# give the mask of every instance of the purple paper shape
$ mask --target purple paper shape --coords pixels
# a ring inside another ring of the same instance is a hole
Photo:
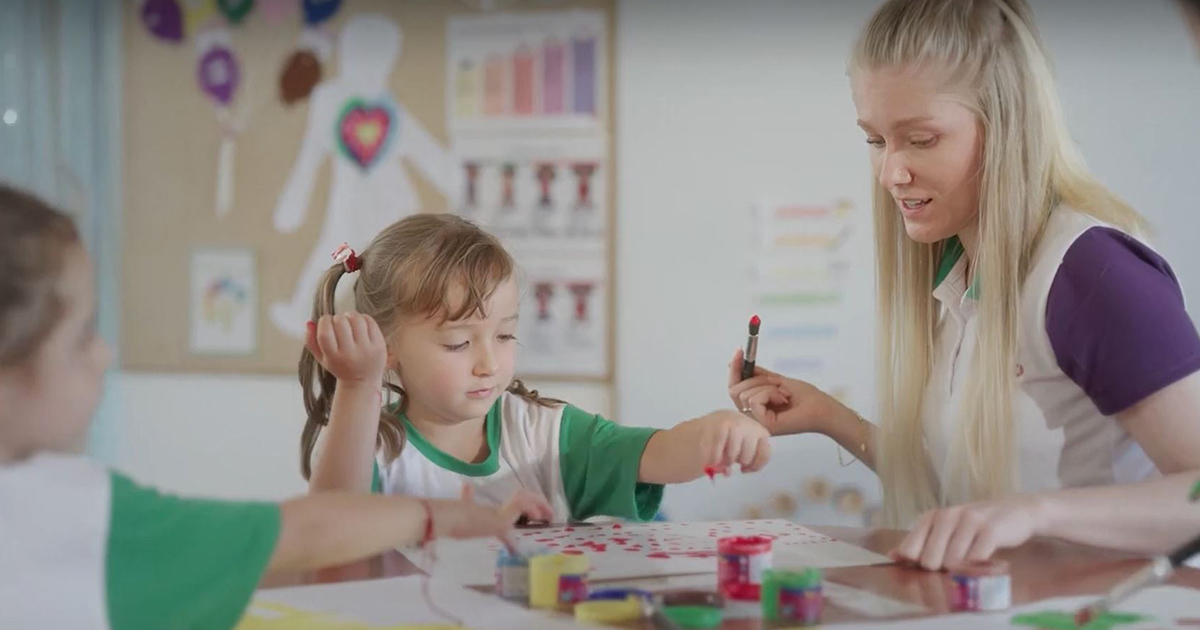
[[[141,19],[150,33],[159,38],[173,43],[181,41],[183,37],[183,18],[181,8],[176,0],[146,0],[141,9]]]
[[[202,90],[221,105],[225,106],[229,105],[237,89],[239,78],[239,65],[231,50],[223,45],[217,45],[206,51],[199,61],[197,68],[197,79]]]

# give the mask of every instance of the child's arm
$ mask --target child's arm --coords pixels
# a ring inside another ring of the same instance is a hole
[[[662,484],[687,482],[702,476],[706,467],[724,468],[736,463],[740,465],[743,472],[757,471],[766,465],[770,454],[769,433],[762,425],[735,411],[723,410],[681,423],[666,431],[659,431],[650,438],[641,459],[638,478],[640,482]]]
[[[416,545],[425,539],[427,527],[431,525],[433,538],[464,538],[503,536],[523,510],[523,504],[512,503],[501,509],[490,508],[467,501],[422,500],[401,496],[373,496],[332,492],[293,499],[282,504],[278,542],[268,565],[267,570],[301,570],[341,564],[377,554],[392,548]]]
[[[306,347],[323,367],[337,378],[328,424],[324,431],[322,448],[315,454],[309,488],[312,493],[331,490],[365,492],[370,491],[381,404],[380,391],[387,354],[386,342],[376,322],[368,316],[356,313],[322,317],[308,329]]]
[[[647,521],[657,514],[663,494],[663,484],[689,481],[702,475],[707,465],[719,467],[741,462],[745,471],[758,470],[769,457],[768,432],[755,421],[730,411],[718,412],[682,423],[668,431],[617,425],[603,418],[567,405],[561,415],[560,450],[563,490],[572,518],[582,520],[599,514]]]
[[[121,630],[136,628],[230,628],[235,626],[266,570],[305,570],[340,564],[423,541],[430,523],[434,539],[497,536],[505,535],[521,508],[518,504],[499,510],[464,501],[430,500],[423,502],[409,497],[332,493],[298,498],[281,504],[184,499],[141,487],[121,475],[112,472],[108,540],[104,550],[103,580],[110,628]]]

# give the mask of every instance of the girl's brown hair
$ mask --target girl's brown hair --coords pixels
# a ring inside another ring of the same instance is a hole
[[[72,219],[36,197],[0,183],[0,368],[18,365],[31,358],[63,315],[63,299],[56,288],[67,254],[79,244],[79,236]]]
[[[497,239],[469,221],[450,214],[417,214],[399,221],[384,229],[358,256],[359,268],[354,290],[355,311],[372,317],[388,339],[403,319],[418,316],[454,321],[473,316],[485,316],[485,304],[497,287],[515,274],[515,262]],[[311,475],[311,457],[320,432],[327,424],[337,381],[305,348],[298,366],[307,418],[301,439],[301,472],[306,481]],[[398,398],[398,404],[381,407],[377,444],[389,462],[398,456],[406,441],[402,416],[407,404],[405,392],[392,378],[380,383]],[[321,279],[314,301],[312,321],[334,313],[334,294],[345,269],[341,263],[331,266]],[[558,400],[539,397],[536,391],[529,391],[520,380],[513,380],[507,391],[541,405],[560,404]],[[453,288],[464,288],[463,297],[457,304],[449,302]]]

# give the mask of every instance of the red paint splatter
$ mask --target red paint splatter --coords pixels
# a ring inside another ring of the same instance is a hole
[[[565,527],[564,530],[566,532],[570,532],[574,531],[574,528],[572,527]]]
[[[552,542],[553,539],[549,538],[538,538],[540,539],[535,539],[535,542],[543,543]]]
[[[552,547],[557,547],[558,545],[557,543],[551,542],[547,544],[547,546]]]
[[[619,523],[614,523],[612,527],[612,529],[622,529],[622,525]]]
[[[647,554],[646,558],[661,559],[669,559],[670,556],[668,554],[660,552],[655,553]]]
[[[595,544],[593,547],[594,550],[601,553],[606,552],[607,546],[608,545],[602,544]]]
[[[611,539],[611,543],[619,545],[623,545],[628,543],[628,538],[614,537]]]
[[[570,555],[583,555],[584,552],[582,550],[572,549],[567,549],[562,552],[563,554]]]

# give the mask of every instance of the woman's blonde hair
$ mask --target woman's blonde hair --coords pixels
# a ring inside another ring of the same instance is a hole
[[[485,305],[497,287],[514,276],[514,260],[495,237],[470,222],[450,214],[416,214],[386,227],[358,257],[359,267],[354,288],[354,310],[373,318],[389,340],[402,321],[411,317],[428,317],[450,322],[473,316],[486,316]],[[319,433],[327,424],[337,381],[305,348],[298,366],[307,418],[301,439],[301,472],[306,481],[311,475],[311,458]],[[381,407],[377,444],[389,461],[398,456],[406,441],[402,416],[408,402],[395,374],[380,384],[398,397],[397,404]],[[340,262],[330,267],[322,278],[314,300],[312,321],[334,313],[335,290],[346,269]],[[538,404],[561,403],[527,390],[520,380],[514,380],[507,390]],[[450,297],[461,287],[463,299],[453,304]]]
[[[892,525],[903,526],[923,511],[940,505],[1002,497],[1016,489],[1013,402],[1014,398],[1019,296],[1034,250],[1053,209],[1062,203],[1130,232],[1143,229],[1142,217],[1102,186],[1088,172],[1063,123],[1052,74],[1026,0],[889,0],[876,11],[859,37],[850,59],[849,72],[886,68],[934,68],[947,70],[947,85],[965,92],[983,133],[979,195],[977,252],[970,262],[978,298],[979,335],[946,478],[954,481],[939,488],[923,441],[922,403],[931,368],[935,325],[940,312],[932,296],[935,273],[948,243],[922,244],[910,239],[889,191],[875,180],[873,198],[877,260],[879,429],[877,468],[884,490],[884,515]]]

